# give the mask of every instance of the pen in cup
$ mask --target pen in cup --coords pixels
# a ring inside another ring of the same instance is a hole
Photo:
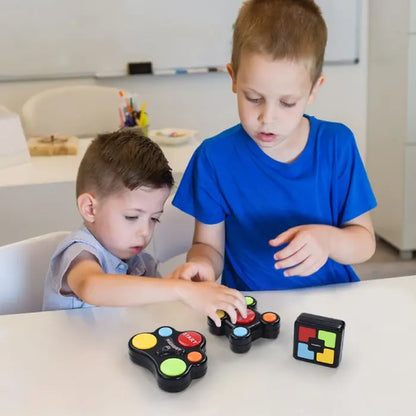
[[[126,98],[124,98],[124,94],[123,91],[120,90],[119,93],[120,97],[123,99],[130,114],[133,112],[132,106],[130,104],[129,100]]]
[[[140,116],[138,126],[141,127],[145,126],[146,117],[145,112],[146,104],[147,103],[143,102],[140,112]]]

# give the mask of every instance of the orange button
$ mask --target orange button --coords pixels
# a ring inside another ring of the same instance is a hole
[[[203,357],[201,353],[197,351],[191,351],[187,356],[188,361],[195,363],[201,361]]]
[[[262,315],[262,317],[264,321],[269,323],[273,322],[277,320],[277,316],[276,314],[271,312],[267,312]]]

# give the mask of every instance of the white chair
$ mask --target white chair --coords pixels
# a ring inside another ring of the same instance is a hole
[[[41,311],[42,307],[44,282],[51,257],[59,242],[63,240],[69,233],[69,231],[59,231],[38,236],[0,247],[0,314],[9,314]]]
[[[122,102],[119,94],[119,90],[115,88],[92,85],[73,85],[45,90],[29,98],[22,107],[22,121],[26,136],[34,136],[54,134],[74,135],[80,137],[88,137],[103,133],[118,130],[120,123],[118,108]]]
[[[156,226],[153,238],[148,250],[159,263],[159,271],[163,276],[173,271],[175,267],[181,264],[185,261],[186,253],[191,246],[192,242],[194,226],[194,218],[171,205],[172,198],[169,198],[165,205],[164,212],[161,217],[161,222]]]

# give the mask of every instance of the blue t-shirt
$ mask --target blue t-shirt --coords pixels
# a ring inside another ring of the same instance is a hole
[[[282,270],[275,270],[273,255],[279,248],[269,246],[268,241],[291,227],[307,224],[324,224],[338,227],[375,207],[376,201],[351,131],[342,124],[324,121],[305,115],[311,124],[307,144],[297,159],[291,163],[284,163],[274,160],[264,153],[239,124],[202,143],[191,158],[173,202],[175,206],[193,216],[199,221],[206,224],[215,224],[225,221],[225,248],[222,284],[241,290],[263,290],[288,289],[360,280],[352,268],[329,259],[321,269],[307,277],[294,276],[285,278]]]

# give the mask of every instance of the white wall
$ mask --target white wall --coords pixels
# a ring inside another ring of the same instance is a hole
[[[199,130],[201,138],[212,135],[238,121],[235,97],[231,90],[231,84],[227,74],[211,74],[202,74],[167,76],[141,76],[100,79],[68,79],[44,81],[29,81],[0,83],[0,105],[4,105],[13,111],[20,113],[23,104],[28,97],[44,89],[63,85],[84,83],[112,86],[132,92],[138,92],[146,102],[152,128],[171,127],[181,127]],[[354,131],[363,159],[366,153],[367,62],[368,40],[368,0],[363,0],[361,34],[360,63],[355,65],[335,66],[325,66],[326,81],[309,113],[325,119],[340,121],[348,125]]]

